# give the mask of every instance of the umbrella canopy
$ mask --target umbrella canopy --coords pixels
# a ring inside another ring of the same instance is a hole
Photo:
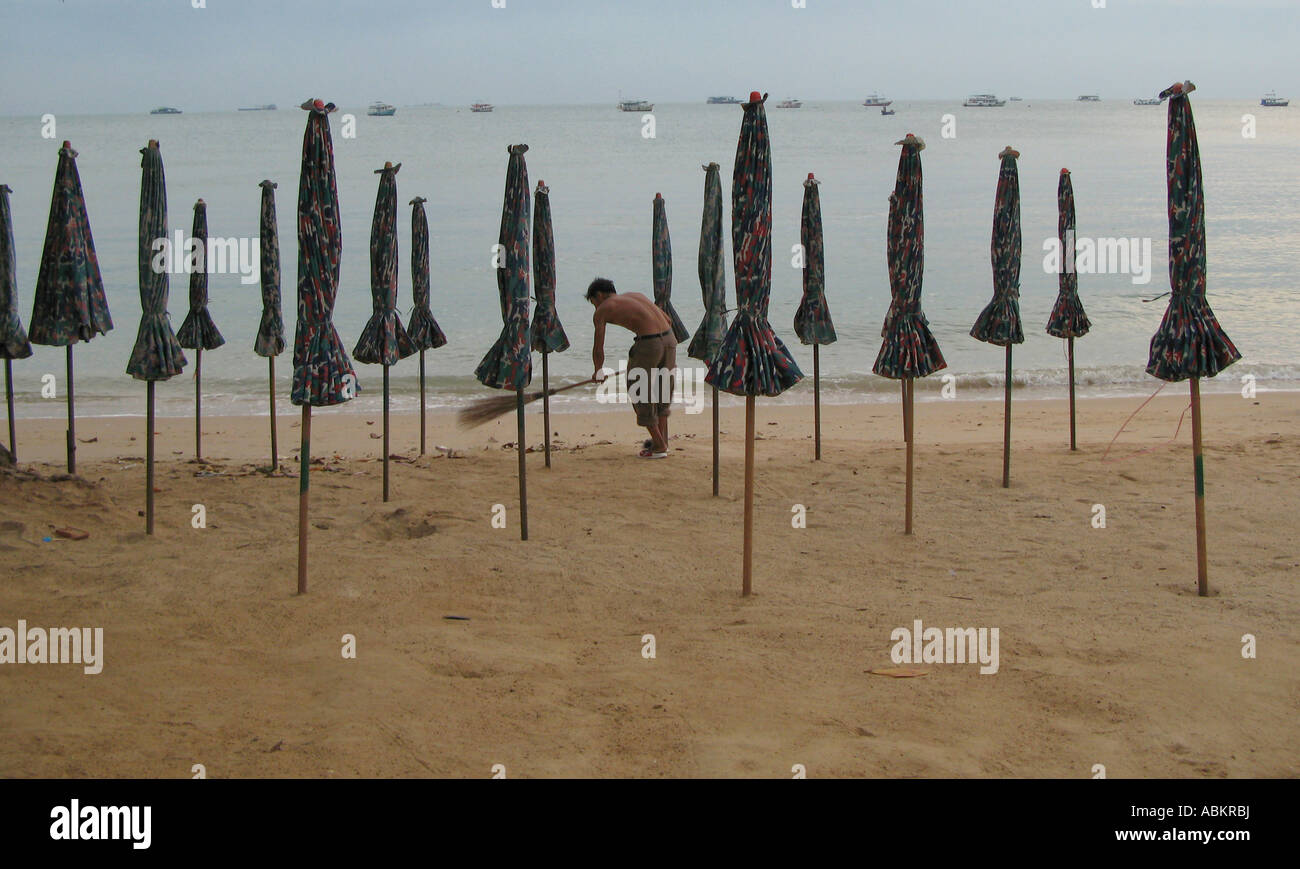
[[[1162,92],[1160,99],[1169,98],[1166,169],[1168,190],[1170,301],[1163,319],[1150,344],[1148,373],[1163,380],[1173,382],[1202,377],[1213,377],[1240,358],[1240,354],[1220,326],[1206,299],[1206,268],[1205,219],[1201,164],[1193,114],[1187,95],[1193,87],[1180,83]]]
[[[29,332],[30,340],[41,345],[70,346],[80,340],[90,341],[96,334],[104,334],[114,327],[109,312],[76,164],[77,154],[65,140],[60,150]]]
[[[725,270],[722,229],[723,208],[719,165],[715,162],[702,167],[706,173],[703,210],[698,258],[698,271],[704,308],[704,316],[688,348],[689,357],[711,363],[727,333]]]
[[[532,322],[532,349],[541,352],[562,352],[570,346],[556,310],[556,269],[552,222],[548,188],[539,180],[534,199],[532,252],[533,258],[534,291],[537,303]]]
[[[189,295],[190,310],[177,333],[177,340],[183,348],[211,350],[223,345],[225,341],[212,319],[208,310],[208,275],[206,258],[208,233],[205,202],[201,198],[195,203],[192,231],[193,242],[201,252],[197,266],[190,274]]]
[[[994,297],[979,316],[970,333],[976,339],[999,346],[1023,343],[1024,339],[1019,309],[1022,238],[1020,218],[1020,199],[1017,160],[1020,154],[1009,146],[1000,153],[1001,165],[996,195],[991,251],[994,283]]]
[[[873,369],[876,374],[893,379],[923,378],[947,366],[921,308],[921,300],[924,266],[924,229],[921,152],[925,147],[924,141],[910,134],[895,144],[902,146],[894,191],[889,200],[887,251],[891,296],[891,304],[882,329],[883,342]]]
[[[338,287],[342,244],[337,186],[328,116],[337,107],[317,100],[302,104],[309,112],[304,138],[298,202],[298,301],[291,400],[295,405],[328,406],[344,403],[360,392],[354,371],[332,321]]]
[[[680,343],[692,337],[671,304],[672,274],[672,260],[671,243],[664,201],[661,195],[657,193],[653,203],[652,240],[652,263],[654,304],[668,315],[676,341]]]
[[[408,322],[407,334],[416,350],[436,349],[445,345],[448,341],[430,311],[430,285],[429,232],[423,197],[417,197],[409,202],[412,207],[412,244],[411,261],[413,298],[414,306]]]
[[[508,146],[509,159],[499,236],[497,279],[503,323],[501,335],[476,368],[476,378],[485,385],[494,388],[516,390],[524,388],[531,382],[531,357],[529,313],[530,273],[529,265],[530,217],[529,187],[525,157],[528,148],[526,144]]]
[[[166,380],[181,373],[187,361],[172,328],[167,310],[169,290],[169,275],[166,265],[157,261],[163,258],[158,249],[160,242],[168,242],[166,187],[163,163],[157,140],[151,140],[142,150],[142,174],[139,213],[138,256],[138,279],[142,313],[135,344],[126,370],[136,379],[147,381]]]
[[[0,359],[18,359],[30,357],[33,351],[27,335],[23,327],[18,309],[16,263],[12,220],[9,195],[12,189],[6,184],[0,184]]]
[[[265,357],[276,357],[285,349],[284,326],[282,316],[280,254],[275,198],[276,183],[265,179],[260,183],[261,195],[259,230],[259,261],[262,301],[262,313],[253,349],[257,355]]]
[[[743,104],[744,113],[733,172],[732,193],[732,241],[737,303],[737,311],[705,379],[729,394],[748,396],[777,396],[804,377],[785,345],[775,335],[768,321],[771,270],[772,181],[770,144],[764,106],[767,95]]]
[[[1069,169],[1062,169],[1058,186],[1058,239],[1062,258],[1058,297],[1050,315],[1046,330],[1049,335],[1065,339],[1087,335],[1091,325],[1078,294],[1078,282],[1075,264],[1075,238],[1076,222],[1074,197]]]
[[[836,342],[836,335],[825,296],[825,278],[823,233],[818,181],[810,174],[804,184],[804,194],[801,218],[801,244],[804,252],[803,295],[794,319],[794,329],[803,344],[823,345]]]
[[[370,244],[372,315],[363,330],[353,352],[355,359],[359,362],[389,366],[417,351],[406,333],[397,310],[398,292],[398,213],[396,175],[402,164],[389,164],[374,172],[381,175],[372,224]]]

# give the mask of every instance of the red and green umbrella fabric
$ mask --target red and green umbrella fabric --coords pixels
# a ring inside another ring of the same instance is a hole
[[[680,343],[692,337],[671,303],[672,277],[672,255],[671,242],[664,199],[657,193],[653,202],[652,235],[652,273],[654,302],[670,319],[675,340]]]
[[[706,173],[700,241],[697,262],[704,312],[701,322],[689,344],[688,356],[705,362],[712,362],[727,333],[725,267],[723,244],[723,207],[719,164],[715,162],[702,167]]]
[[[142,178],[141,183],[137,256],[139,293],[142,313],[135,342],[126,371],[135,379],[145,381],[164,381],[181,373],[187,361],[180,344],[173,330],[168,313],[169,275],[165,259],[158,249],[159,242],[168,242],[168,229],[165,174],[159,144],[152,139],[142,151]]]
[[[526,387],[531,381],[531,349],[529,316],[530,276],[529,259],[530,227],[530,194],[525,156],[529,146],[525,144],[508,146],[509,159],[499,236],[497,279],[503,327],[499,337],[476,368],[475,375],[482,384],[491,388],[517,390]]]
[[[10,360],[30,357],[33,351],[20,317],[17,291],[16,259],[10,199],[11,188],[6,184],[0,184],[0,358]]]
[[[407,336],[418,351],[440,348],[448,342],[430,310],[430,251],[428,222],[424,204],[427,200],[418,196],[409,202],[412,207],[412,246],[411,257],[413,307],[407,326]]]
[[[548,188],[540,180],[534,196],[532,249],[533,259],[534,291],[537,302],[532,321],[532,349],[539,352],[562,352],[571,346],[559,319],[556,308],[556,263],[551,212]]]
[[[825,294],[824,240],[818,182],[811,173],[805,183],[801,219],[801,241],[804,257],[803,282],[803,294],[794,319],[794,331],[803,344],[824,345],[836,342],[836,335]]]
[[[1059,276],[1059,294],[1049,317],[1046,330],[1049,335],[1064,339],[1081,337],[1087,334],[1091,326],[1078,293],[1078,279],[1075,263],[1075,243],[1076,221],[1075,203],[1071,175],[1068,169],[1061,169],[1058,185],[1058,241],[1062,258]]]
[[[401,166],[390,164],[374,172],[381,176],[373,215],[370,248],[372,315],[364,327],[353,351],[354,359],[363,363],[391,366],[417,351],[403,327],[397,307],[399,258],[397,189],[395,177]]]
[[[1024,339],[1019,308],[1022,237],[1020,218],[1020,198],[1017,160],[1020,153],[1008,147],[1000,154],[1001,164],[996,195],[991,251],[995,295],[979,316],[970,333],[975,339],[999,346],[1023,343]]]
[[[225,340],[212,319],[208,309],[208,275],[207,264],[205,260],[190,273],[189,288],[189,311],[176,335],[181,347],[188,349],[212,350],[223,345]],[[206,258],[208,232],[205,202],[201,198],[195,203],[191,236],[194,242]]]
[[[259,264],[262,310],[254,345],[254,352],[261,357],[273,358],[283,352],[285,345],[281,295],[281,265],[275,197],[276,182],[264,179],[259,185],[261,192],[259,216]]]

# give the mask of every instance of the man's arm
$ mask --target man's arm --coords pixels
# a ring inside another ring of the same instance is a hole
[[[594,370],[592,379],[598,382],[604,379],[601,372],[604,367],[604,343],[606,322],[599,309],[593,315],[594,333],[592,355]]]

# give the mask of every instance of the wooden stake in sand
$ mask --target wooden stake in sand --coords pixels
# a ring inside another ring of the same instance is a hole
[[[1074,351],[1074,337],[1070,336],[1067,340],[1069,392],[1070,432],[1070,445],[1071,451],[1077,451],[1076,422],[1075,362]]]
[[[75,402],[73,352],[73,345],[69,344],[66,349],[67,394],[68,426],[66,432],[66,443],[68,474],[76,474],[76,445],[75,422]]]
[[[545,434],[544,442],[545,460],[545,468],[551,468],[551,431],[549,401],[550,394],[549,385],[549,369],[548,364],[549,350],[544,349],[542,353],[543,373],[543,402],[544,410],[543,414]]]
[[[147,382],[147,408],[146,423],[147,427],[146,448],[146,533],[152,535],[154,531],[155,459],[155,382],[151,380]]]
[[[16,431],[14,415],[14,396],[12,380],[12,362],[11,358],[5,358],[6,396],[10,459],[15,465],[18,461],[16,450]]]
[[[814,344],[813,348],[814,362],[814,412],[815,434],[815,460],[820,461],[822,457],[821,438],[821,414],[820,391],[820,372],[819,351],[820,345]]]
[[[202,396],[201,379],[202,347],[196,349],[195,386],[195,459],[201,461],[202,457],[201,396]]]
[[[712,388],[712,457],[713,461],[712,478],[712,495],[717,498],[719,494],[719,419],[718,390],[715,384]]]
[[[521,541],[528,541],[528,519],[526,473],[525,417],[524,412],[525,403],[523,388],[516,390],[517,442]]]
[[[269,409],[271,452],[272,461],[270,467],[272,473],[276,473],[278,469],[278,454],[275,387],[275,359],[273,355],[268,358],[269,368]]]
[[[1012,384],[1012,345],[1008,344],[1005,349],[1006,362],[1004,408],[1004,440],[1002,488],[1009,488],[1010,457],[1011,445],[1011,406]]]
[[[419,354],[419,388],[420,410],[420,444],[419,451],[421,456],[426,455],[426,390],[425,349],[420,349]]]
[[[1208,596],[1208,568],[1206,528],[1204,463],[1203,459],[1202,438],[1201,409],[1199,378],[1191,378],[1190,385],[1192,412],[1193,451],[1194,463],[1196,547],[1198,574],[1198,596]]]
[[[743,571],[742,594],[747,597],[752,594],[753,505],[754,491],[755,421],[755,396],[749,394],[746,398],[746,439],[744,473],[744,508]]]
[[[914,464],[914,395],[915,383],[914,379],[909,377],[903,381],[904,395],[904,422],[906,442],[906,485],[905,508],[905,534],[909,535],[913,534],[913,496]]]
[[[311,454],[310,450],[311,430],[311,405],[305,403],[302,407],[301,428],[300,464],[300,487],[298,529],[298,550],[297,593],[301,595],[307,593],[308,533],[308,519]]]

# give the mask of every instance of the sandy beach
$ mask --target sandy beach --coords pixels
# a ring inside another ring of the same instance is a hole
[[[295,595],[298,417],[280,415],[281,474],[270,477],[265,417],[205,419],[205,464],[193,463],[193,420],[158,421],[157,534],[144,532],[143,419],[78,418],[79,478],[63,479],[63,420],[19,420],[20,469],[0,471],[0,625],[103,627],[103,672],[89,676],[77,665],[0,665],[0,776],[189,778],[196,763],[211,777],[489,777],[498,763],[513,777],[789,777],[802,764],[810,777],[1094,777],[1219,777],[1300,776],[1300,597],[1296,510],[1300,393],[1206,396],[1205,427],[1211,597],[1196,597],[1190,428],[1185,385],[1170,385],[1109,445],[1141,399],[1081,401],[1078,452],[1070,453],[1064,401],[1017,401],[1011,489],[1001,489],[1001,402],[931,401],[917,403],[916,535],[903,536],[903,448],[897,405],[825,407],[823,462],[813,462],[812,407],[758,407],[755,597],[740,597],[743,409],[723,409],[721,497],[710,497],[709,415],[674,415],[671,459],[652,463],[633,458],[640,435],[629,409],[553,416],[560,441],[548,471],[539,452],[529,455],[530,541],[519,541],[514,416],[465,432],[447,415],[430,417],[430,455],[418,457],[418,419],[394,418],[391,502],[381,502],[380,417],[325,410],[314,414],[309,594]],[[891,632],[920,620],[927,626],[998,628],[1001,654],[996,675],[969,664],[918,664],[925,676],[896,679],[867,672],[893,666]],[[540,406],[533,406],[528,441],[542,441]],[[84,541],[54,536],[67,525],[90,532]],[[493,528],[493,505],[504,504],[507,528]],[[795,504],[806,507],[806,528],[791,527]],[[1245,634],[1257,639],[1258,657],[1242,657]],[[1093,528],[1094,505],[1105,506],[1106,528]],[[341,654],[345,634],[355,637],[356,659]],[[206,511],[206,528],[191,527],[196,504]]]

